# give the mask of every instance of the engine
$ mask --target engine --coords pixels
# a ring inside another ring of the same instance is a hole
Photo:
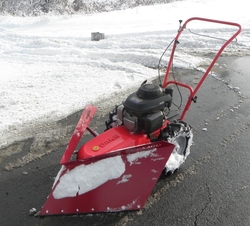
[[[134,132],[139,132],[144,131],[147,135],[162,127],[164,120],[166,116],[166,112],[168,112],[171,105],[172,99],[172,89],[168,88],[163,90],[159,85],[152,84],[148,84],[144,82],[137,91],[129,95],[121,105],[117,106],[113,112],[110,112],[110,116],[108,121],[106,121],[106,125],[107,129],[120,125],[124,125],[129,131]]]

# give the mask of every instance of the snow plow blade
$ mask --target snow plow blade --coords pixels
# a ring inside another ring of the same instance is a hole
[[[123,149],[103,155],[98,156],[82,160],[77,160],[70,162],[64,164],[58,174],[56,178],[50,194],[40,212],[40,216],[47,215],[72,214],[106,212],[115,212],[142,209],[154,186],[163,170],[166,163],[174,148],[173,144],[164,141],[160,141],[144,145]]]

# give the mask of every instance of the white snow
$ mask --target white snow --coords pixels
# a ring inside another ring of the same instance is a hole
[[[118,184],[125,183],[129,181],[129,179],[133,176],[130,174],[126,174],[128,175],[123,175],[121,180],[116,183]]]
[[[189,138],[187,142],[186,151],[185,149],[186,153],[184,156],[183,153],[179,153],[181,147],[180,146],[176,139],[178,139],[175,137],[171,139],[169,139],[169,142],[174,144],[175,146],[175,147],[168,160],[166,163],[165,168],[165,172],[172,172],[172,173],[182,165],[180,164],[183,164],[190,153],[190,149],[192,144],[193,144],[193,134],[192,129],[189,133]],[[178,135],[181,136],[182,136],[182,134]]]
[[[58,119],[83,108],[87,103],[94,103],[110,96],[118,99],[120,93],[137,86],[146,79],[150,79],[158,75],[156,68],[161,54],[175,36],[179,26],[178,22],[181,18],[184,21],[191,17],[203,17],[241,23],[243,30],[238,39],[238,44],[231,44],[227,52],[236,52],[249,49],[250,45],[249,33],[250,29],[250,16],[246,0],[186,0],[166,4],[142,7],[119,11],[89,15],[22,17],[0,16],[0,137],[0,148],[22,138],[24,129],[36,128],[37,124]],[[181,51],[176,54],[175,66],[191,68],[207,64],[209,59],[199,56],[199,53],[214,52],[219,44],[220,40],[207,41],[207,39],[186,34],[183,36]],[[216,25],[209,23],[194,23],[192,29],[197,32],[205,28],[207,35],[226,38],[233,30],[223,25]],[[106,38],[98,42],[90,41],[91,32],[103,32]],[[166,66],[166,59],[162,61]]]
[[[55,199],[59,199],[67,197],[74,197],[78,195],[81,195],[96,188],[110,180],[118,178],[125,172],[125,164],[120,156],[113,157],[107,158],[94,163],[87,165],[81,164],[83,165],[76,166],[73,170],[68,170],[64,175],[60,177],[58,184],[53,192],[53,196]],[[58,176],[55,181],[56,182],[58,181]],[[61,171],[58,173],[61,174]]]
[[[141,163],[137,161],[141,158],[148,158],[146,157],[154,155],[154,153],[157,149],[155,148],[147,151],[141,151],[131,154],[130,153],[127,157],[127,159],[130,164],[131,165],[135,164],[139,164]]]

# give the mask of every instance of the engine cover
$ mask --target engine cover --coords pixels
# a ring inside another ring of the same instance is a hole
[[[166,93],[162,90],[160,86],[152,84],[144,84],[135,92],[129,95],[123,104],[125,108],[131,115],[142,116],[145,114],[149,114],[156,111],[161,111],[166,107],[170,107],[172,99],[171,95]]]
[[[144,131],[144,133],[148,135],[162,127],[165,118],[165,114],[166,110],[170,107],[172,99],[172,89],[167,89],[163,90],[160,86],[152,84],[143,84],[137,91],[129,95],[123,103],[122,105],[118,106],[114,112],[116,113],[115,121],[115,125],[119,125],[123,124],[129,131],[137,133],[138,132]],[[114,113],[112,113],[110,119],[109,125],[111,125],[114,121],[113,117]]]
[[[122,104],[116,107],[113,111],[109,113],[109,120],[106,121],[106,130],[124,125],[127,130],[134,133],[143,133],[147,135],[151,134],[162,127],[170,108],[172,101],[172,94],[173,90],[170,88],[162,89],[159,85],[143,83],[137,91],[130,94]]]

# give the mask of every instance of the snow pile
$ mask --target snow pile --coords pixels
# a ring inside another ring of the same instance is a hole
[[[116,10],[123,10],[128,8],[132,8],[141,5],[151,5],[155,4],[171,2],[175,0],[132,0],[127,1],[119,0],[91,0],[87,1],[81,0],[48,0],[50,1],[42,0],[18,0],[20,1],[12,0],[0,0],[1,8],[0,13],[4,14],[6,13],[17,16],[35,16],[42,15],[50,13],[57,14],[65,14],[84,13],[89,14],[99,12],[106,12]]]
[[[0,148],[8,145],[15,141],[21,140],[32,136],[44,122],[55,121],[81,109],[88,103],[103,102],[103,108],[107,109],[107,105],[120,103],[126,92],[136,88],[146,79],[151,79],[158,75],[156,68],[161,54],[175,36],[179,26],[179,19],[185,20],[194,16],[198,16],[236,22],[240,23],[244,28],[236,43],[232,44],[226,51],[227,54],[244,54],[249,53],[249,26],[250,22],[249,13],[242,0],[237,1],[233,0],[208,1],[204,0],[185,0],[168,4],[140,7],[119,11],[89,15],[23,17],[2,16],[0,22],[0,56],[1,71],[0,76],[1,80],[0,87]],[[196,68],[209,63],[211,54],[216,51],[221,41],[193,35],[187,33],[182,36],[174,62],[174,66],[186,68]],[[232,29],[222,25],[205,24],[195,23],[191,31],[199,32],[204,31],[207,35],[226,38],[232,33]],[[105,39],[98,42],[90,41],[91,33],[96,31],[105,33]],[[167,65],[168,56],[162,60],[161,68]],[[241,10],[234,10],[238,5],[242,6]],[[222,11],[226,4],[226,10]]]

